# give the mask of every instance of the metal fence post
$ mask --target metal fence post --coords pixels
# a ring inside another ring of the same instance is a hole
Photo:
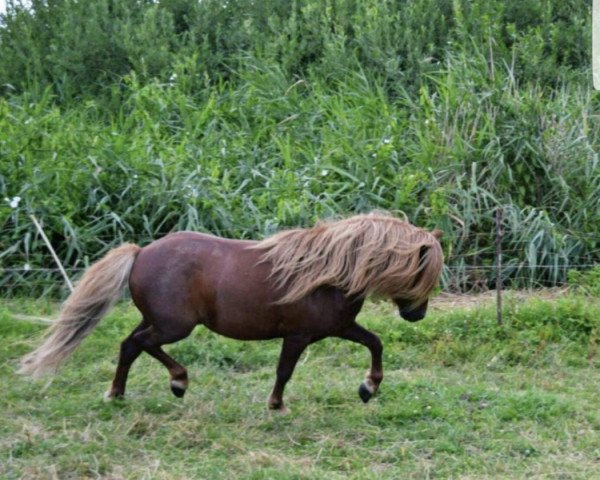
[[[500,327],[503,325],[502,310],[502,244],[503,228],[502,226],[503,210],[500,206],[495,212],[496,226],[496,291],[497,313],[497,323]]]

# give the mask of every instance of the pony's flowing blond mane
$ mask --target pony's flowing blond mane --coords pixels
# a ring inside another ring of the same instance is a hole
[[[437,234],[426,231],[385,213],[376,212],[354,216],[343,220],[322,222],[309,229],[298,229],[283,231],[261,241],[252,248],[264,250],[261,260],[273,263],[271,277],[284,294],[277,303],[288,303],[298,300],[321,286],[327,285],[339,288],[348,295],[379,295],[411,301],[415,305],[427,299],[433,289],[437,285],[443,264],[443,255]]]

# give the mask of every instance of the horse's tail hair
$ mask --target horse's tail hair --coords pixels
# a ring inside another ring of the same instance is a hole
[[[127,284],[132,267],[140,248],[133,244],[125,244],[110,251],[100,260],[91,266],[84,274],[71,294],[63,304],[58,318],[50,328],[46,340],[40,347],[22,358],[19,373],[35,377],[39,377],[49,373],[55,373],[58,368],[83,340],[96,326],[102,317],[111,309],[121,296],[121,292]]]

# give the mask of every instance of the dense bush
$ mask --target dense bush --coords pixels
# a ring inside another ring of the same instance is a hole
[[[305,2],[72,1],[32,2],[31,9],[12,5],[0,29],[0,159],[0,265],[4,287],[44,284],[54,273],[35,269],[55,267],[26,214],[36,213],[68,268],[81,268],[123,239],[144,243],[175,229],[203,230],[226,236],[256,238],[287,226],[312,224],[317,218],[379,208],[404,211],[415,224],[443,229],[449,268],[443,276],[447,288],[488,287],[493,276],[494,209],[504,207],[504,276],[516,285],[556,284],[565,281],[567,270],[597,263],[600,257],[600,168],[598,164],[598,99],[590,90],[590,1],[469,1],[419,0],[408,2],[349,1]]]
[[[394,93],[426,83],[423,73],[436,72],[451,50],[469,53],[484,51],[497,66],[510,65],[516,80],[554,86],[577,70],[588,68],[590,56],[590,1],[570,0],[455,0],[367,1],[345,0],[269,0],[258,2],[239,0],[207,0],[200,2],[185,0],[96,0],[85,2],[70,0],[33,0],[24,7],[12,2],[0,34],[0,78],[18,92],[50,86],[58,100],[66,101],[111,90],[120,77],[133,71],[144,84],[153,80],[168,81],[179,62],[193,59],[194,73],[188,79],[196,88],[203,89],[205,77],[215,80],[226,78],[237,84],[237,71],[246,67],[244,52],[280,67],[286,77],[305,75],[315,69],[321,78],[337,79],[348,67],[354,70],[358,65],[385,85],[386,91]]]

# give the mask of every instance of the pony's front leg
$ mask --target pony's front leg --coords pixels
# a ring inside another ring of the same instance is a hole
[[[354,324],[343,331],[338,337],[366,346],[370,350],[372,357],[371,369],[367,374],[366,378],[360,386],[358,391],[359,395],[363,402],[368,402],[378,389],[383,377],[382,357],[383,347],[381,341],[378,336],[358,325]]]
[[[314,340],[306,335],[298,335],[284,338],[281,352],[277,369],[277,375],[275,384],[268,400],[268,407],[273,410],[283,413],[287,413],[288,411],[283,402],[283,392],[286,384],[292,376],[296,364],[302,353],[309,344]]]

